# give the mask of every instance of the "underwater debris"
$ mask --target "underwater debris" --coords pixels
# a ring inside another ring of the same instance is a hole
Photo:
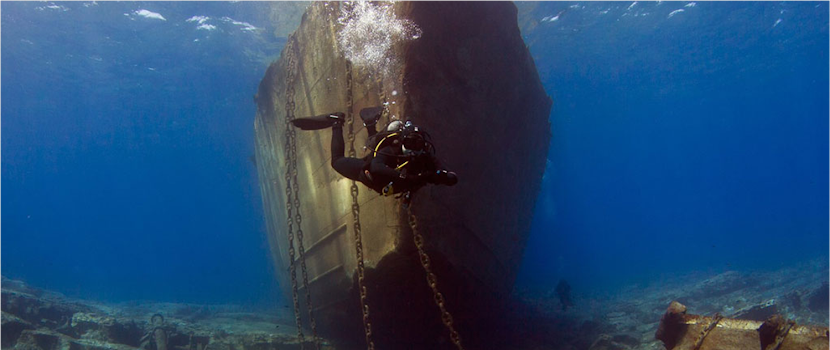
[[[828,349],[828,327],[802,326],[779,315],[774,315],[765,321],[743,320],[722,317],[718,313],[713,317],[686,314],[687,307],[676,301],[672,301],[661,319],[655,338],[662,341],[668,350],[692,349],[697,350],[732,350],[757,348],[761,350]]]

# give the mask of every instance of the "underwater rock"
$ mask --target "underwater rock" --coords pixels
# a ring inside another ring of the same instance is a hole
[[[56,327],[64,324],[77,312],[90,312],[94,310],[91,307],[73,303],[56,301],[52,298],[41,298],[34,295],[16,291],[4,290],[2,292],[2,311],[13,315],[29,322],[34,325],[49,327]]]
[[[38,288],[34,288],[21,281],[7,278],[3,275],[0,279],[0,284],[2,284],[4,291],[12,292],[12,291],[21,293],[37,297],[41,297],[46,292]]]
[[[291,323],[289,319],[277,319],[273,315],[250,313],[237,306],[211,306],[165,303],[129,303],[114,305],[68,299],[58,294],[46,291],[38,291],[40,297],[20,291],[29,289],[17,287],[26,285],[21,282],[7,283],[4,279],[2,294],[4,307],[0,329],[3,349],[29,350],[118,350],[155,349],[152,339],[145,337],[151,334],[154,327],[149,322],[149,316],[159,312],[178,311],[183,318],[170,317],[164,320],[161,327],[167,334],[167,350],[227,350],[250,349],[260,350],[283,349],[301,349],[301,344],[297,341],[295,328],[283,325]],[[326,340],[322,340],[321,349],[331,349]],[[312,349],[313,345],[307,337],[304,347]],[[7,285],[13,286],[16,290],[6,290]],[[191,322],[194,317],[199,320]]]
[[[69,343],[68,337],[50,331],[34,330],[27,330],[22,333],[14,347],[17,350],[58,350],[63,348],[63,344]]]
[[[19,350],[120,350],[136,350],[136,348],[121,344],[109,343],[109,342],[87,339],[75,339],[71,337],[51,331],[51,330],[40,329],[38,330],[27,330],[23,332],[15,345],[12,349]]]
[[[123,344],[135,347],[139,346],[139,339],[147,332],[144,328],[138,326],[134,320],[130,319],[117,319],[113,317],[79,312],[73,315],[71,322],[71,327],[78,334],[80,338],[104,341],[111,343]]]
[[[35,327],[30,323],[13,315],[6,312],[2,312],[2,321],[0,324],[0,346],[4,349],[13,347],[16,343],[23,331],[35,329]]]

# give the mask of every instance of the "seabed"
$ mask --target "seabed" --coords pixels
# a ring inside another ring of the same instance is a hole
[[[504,316],[511,320],[513,339],[508,340],[511,349],[659,350],[666,347],[654,337],[662,316],[672,301],[679,301],[686,305],[690,314],[763,321],[777,313],[799,325],[828,326],[828,264],[825,258],[773,271],[745,273],[733,271],[707,276],[682,276],[646,286],[634,285],[606,295],[587,295],[573,290],[574,306],[564,311],[555,292],[533,293],[519,289],[514,292],[514,314]],[[135,349],[160,350],[300,349],[292,308],[282,307],[277,311],[265,313],[234,305],[206,305],[140,302],[108,303],[72,298],[30,286],[21,281],[2,278],[2,348],[22,350],[128,350]],[[154,335],[163,330],[167,343],[157,345]],[[330,340],[321,339],[321,349],[337,349]],[[313,349],[309,330],[305,330],[305,348]],[[153,323],[153,315],[163,316],[163,323]],[[461,334],[462,340],[476,334]]]

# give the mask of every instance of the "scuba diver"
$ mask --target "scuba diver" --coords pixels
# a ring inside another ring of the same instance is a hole
[[[298,118],[291,121],[294,126],[304,130],[316,130],[332,127],[331,152],[331,164],[335,171],[347,178],[360,182],[371,189],[386,196],[396,194],[402,195],[407,203],[412,192],[427,184],[440,184],[452,186],[458,182],[457,175],[442,168],[435,154],[435,150],[429,139],[429,135],[410,122],[391,121],[383,132],[377,132],[376,125],[382,114],[384,107],[369,107],[361,110],[360,115],[369,136],[367,143],[371,151],[368,155],[362,158],[346,157],[342,127],[345,120],[345,113],[339,112],[304,118]]]
[[[563,313],[568,307],[572,307],[574,306],[571,295],[571,288],[565,279],[561,279],[558,283],[555,289],[555,292],[559,298]]]

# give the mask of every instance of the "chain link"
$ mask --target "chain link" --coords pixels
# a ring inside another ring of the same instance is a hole
[[[369,316],[369,307],[367,301],[367,291],[364,274],[365,270],[360,220],[359,191],[356,181],[352,180],[350,188],[350,193],[352,200],[353,227],[355,234],[355,244],[358,279],[358,289],[360,297],[361,309],[367,346],[367,349],[374,350],[374,344],[372,338],[371,322]],[[350,146],[348,153],[349,157],[356,157],[354,123],[354,103],[352,65],[348,60],[344,59],[346,68],[346,122],[348,125],[348,139]],[[333,43],[333,45],[337,46],[336,30],[337,26],[337,22],[333,7],[335,3],[339,10],[341,6],[354,6],[350,3],[331,2],[326,2],[323,7],[326,12],[326,20],[331,23]]]
[[[286,164],[286,169],[284,177],[285,183],[287,226],[287,232],[289,248],[289,273],[291,281],[294,312],[298,337],[298,341],[303,349],[304,337],[300,315],[300,309],[295,265],[294,232],[293,227],[294,223],[293,208],[294,207],[292,185],[293,172],[290,163],[292,156],[291,147],[293,139],[292,134],[293,128],[290,122],[289,116],[293,117],[294,109],[294,97],[295,93],[294,86],[294,82],[296,71],[296,59],[294,52],[295,38],[291,35],[285,49],[288,64],[287,65],[286,84],[285,125],[285,137],[284,152]]]
[[[458,349],[463,350],[460,336],[453,326],[453,319],[450,313],[446,310],[445,303],[445,299],[438,289],[436,276],[431,271],[431,266],[430,259],[425,250],[423,245],[424,241],[422,236],[418,230],[418,225],[417,220],[411,209],[411,205],[407,208],[407,212],[409,219],[409,224],[413,233],[413,237],[419,256],[422,265],[426,273],[426,278],[429,286],[432,290],[435,303],[439,307],[442,321],[449,331],[451,340],[455,344]]]
[[[355,235],[355,244],[358,279],[358,289],[360,297],[361,309],[367,346],[367,349],[374,350],[374,344],[372,338],[372,333],[371,324],[369,316],[369,306],[367,300],[367,291],[364,274],[365,268],[362,241],[362,236],[360,220],[359,189],[356,181],[352,180],[350,188],[350,193],[352,200],[351,210],[353,217],[353,227]],[[348,125],[348,139],[350,147],[348,151],[349,157],[356,157],[354,123],[354,116],[353,71],[351,63],[344,58],[346,70],[346,122]],[[334,15],[328,11],[330,3],[325,3],[327,21],[331,22],[332,28],[335,28],[337,24]],[[354,6],[349,2],[343,3],[336,2],[337,6]],[[336,35],[336,29],[333,32],[334,45],[337,46]]]
[[[307,267],[305,261],[305,251],[303,242],[304,234],[302,230],[302,217],[300,211],[301,204],[300,199],[297,161],[296,132],[291,122],[294,118],[295,104],[295,91],[294,87],[297,71],[297,43],[296,38],[293,34],[289,39],[285,50],[288,61],[288,66],[286,82],[285,129],[286,134],[285,141],[286,173],[285,177],[286,183],[286,210],[288,227],[289,251],[289,266],[292,285],[292,293],[295,315],[298,331],[298,338],[301,348],[304,348],[304,335],[302,329],[296,273],[293,225],[297,226],[296,234],[297,244],[304,288],[306,293],[306,302],[310,326],[312,331],[312,339],[316,349],[319,350],[319,340],[316,329],[316,324],[313,314],[313,308],[308,281]]]
[[[704,340],[723,318],[719,313],[716,313],[712,321],[705,327],[701,331],[695,341],[694,345],[693,350],[699,350],[703,344]]]
[[[310,326],[312,331],[312,338],[315,345],[315,349],[319,349],[319,343],[316,328],[315,318],[313,316],[313,307],[308,280],[307,266],[305,260],[305,252],[303,240],[304,234],[302,227],[302,217],[299,209],[301,206],[299,190],[298,172],[296,150],[296,132],[292,126],[290,133],[293,140],[291,144],[291,154],[292,182],[294,207],[297,208],[295,216],[295,222],[297,226],[297,239],[300,265],[302,274],[303,284],[306,294],[306,303]],[[289,120],[294,120],[293,115],[291,115]]]
[[[353,224],[355,235],[355,242],[357,266],[358,278],[358,285],[367,347],[370,350],[374,350],[374,344],[372,340],[372,333],[371,324],[369,316],[369,306],[367,302],[367,289],[365,285],[364,268],[364,260],[361,231],[360,216],[360,210],[358,198],[359,190],[356,181],[352,180],[350,191],[352,199],[352,206]],[[353,112],[354,108],[352,66],[350,62],[346,61],[347,103],[347,111],[348,137],[350,145],[349,152],[349,157],[356,157],[356,152],[355,148],[354,117]]]
[[[372,339],[372,324],[369,319],[369,306],[367,301],[366,284],[364,273],[365,269],[360,221],[360,207],[358,199],[359,191],[356,181],[352,180],[350,191],[352,199],[352,215],[354,223],[355,243],[355,248],[357,263],[357,276],[358,290],[360,294],[360,305],[363,316],[363,325],[366,335],[366,345],[369,350],[374,350],[375,345]],[[418,231],[418,222],[410,206],[407,210],[415,244],[418,249],[418,255],[427,277],[427,283],[432,290],[434,300],[441,312],[441,320],[450,332],[450,338],[458,349],[463,350],[461,343],[461,338],[453,325],[452,315],[446,310],[444,297],[438,289],[437,277],[432,273],[429,257],[423,247],[424,238]],[[346,125],[348,123],[349,157],[356,157],[354,123],[354,93],[353,68],[351,63],[346,59]],[[388,118],[390,117],[389,104],[383,84],[383,76],[379,73],[375,80],[379,93],[379,97],[383,107],[383,114]],[[325,7],[326,19],[333,22],[331,8]],[[343,6],[351,6],[351,2],[345,2]],[[303,250],[302,245],[299,252],[302,258]],[[299,202],[295,194],[295,202]],[[297,219],[301,220],[298,212]],[[296,179],[296,171],[294,175]]]

